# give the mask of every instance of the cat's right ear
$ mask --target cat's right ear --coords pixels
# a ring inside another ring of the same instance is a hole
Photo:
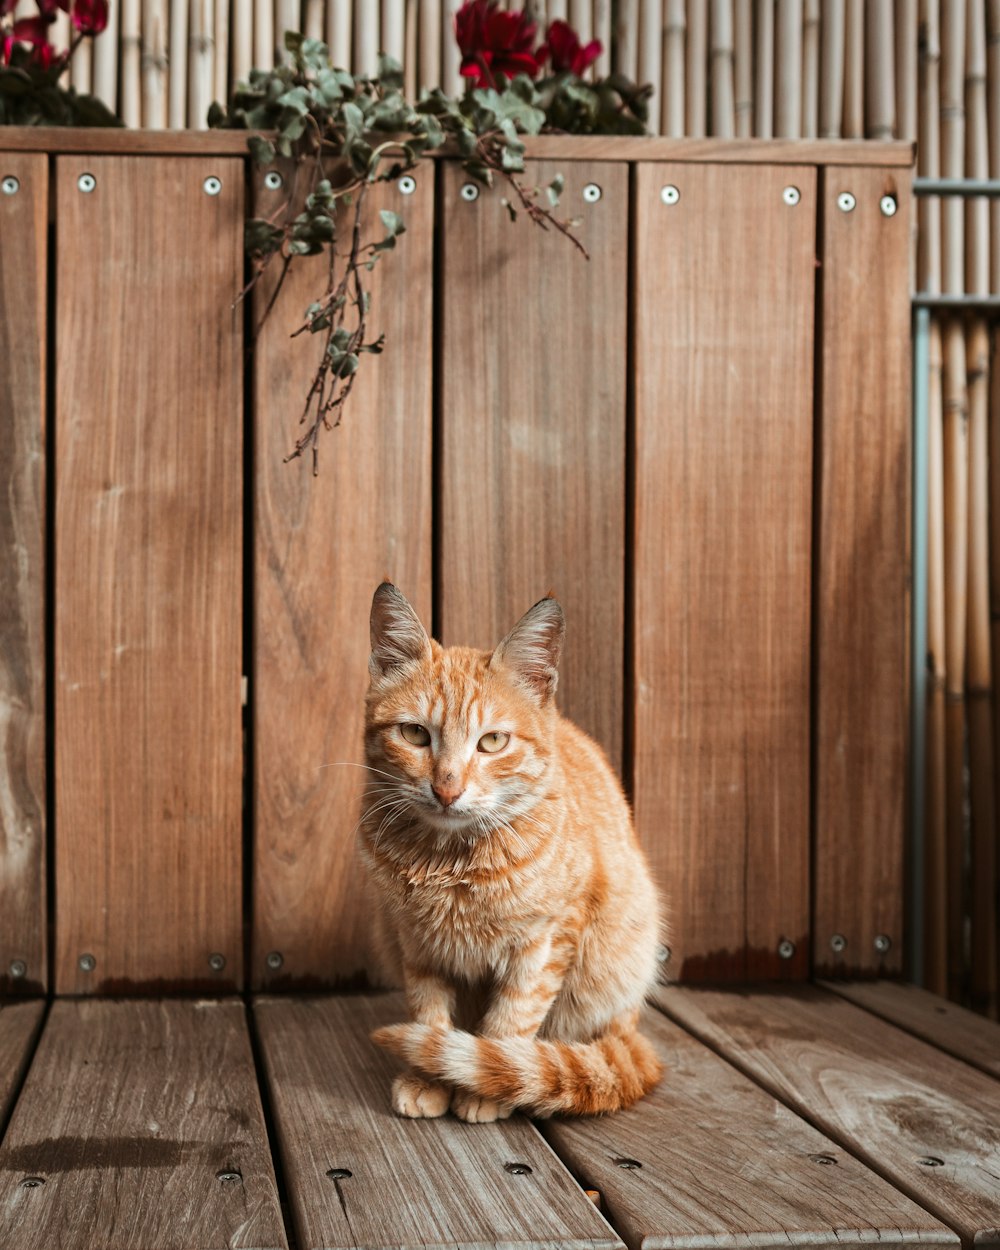
[[[399,590],[387,580],[377,588],[373,597],[370,620],[371,649],[369,672],[373,681],[380,679],[407,665],[429,659],[431,655],[430,641],[414,610]]]

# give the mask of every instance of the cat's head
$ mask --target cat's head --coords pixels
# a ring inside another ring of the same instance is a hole
[[[430,639],[409,603],[396,587],[385,581],[374,593],[371,615],[370,685],[366,710],[366,759],[373,772],[372,791],[385,797],[385,811],[406,810],[437,831],[487,832],[528,810],[538,800],[553,751],[554,696],[565,625],[561,607],[550,597],[535,604],[491,653],[463,647],[445,648]]]

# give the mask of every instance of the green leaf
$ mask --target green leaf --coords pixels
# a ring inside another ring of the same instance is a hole
[[[559,199],[565,187],[565,177],[559,172],[552,180],[546,189],[549,201],[551,207],[557,207],[559,203]]]
[[[389,210],[380,210],[380,219],[389,236],[394,237],[399,235],[405,232],[405,226],[401,216]]]
[[[396,59],[385,53],[380,53],[378,60],[377,78],[383,87],[402,89],[404,80],[403,67]]]
[[[271,141],[259,135],[253,135],[248,140],[248,145],[252,158],[258,166],[267,166],[275,161],[275,148]]]

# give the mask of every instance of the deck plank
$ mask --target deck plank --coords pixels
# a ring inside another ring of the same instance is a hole
[[[63,1000],[54,1003],[0,1152],[0,1245],[32,1250],[70,1245],[100,1250],[287,1250],[242,1003],[232,1000],[143,1002]],[[220,1180],[219,1172],[239,1172],[241,1181]],[[40,1178],[45,1184],[24,1187],[27,1177]]]
[[[28,1000],[23,1002],[0,1005],[0,1140],[17,1091],[32,1054],[33,1044],[44,1014],[45,1004],[43,1000]]]
[[[809,986],[794,990],[769,987],[728,993],[671,988],[658,992],[657,1003],[673,1018],[958,1232],[967,1248],[1000,1246],[1000,1087],[993,1079],[823,989]]]
[[[872,1013],[990,1075],[1000,1078],[1000,1024],[912,984],[883,980],[858,982],[820,982],[827,988]]]
[[[606,1214],[632,1250],[664,1250],[683,1247],[853,1247],[876,1241],[885,1244],[958,1246],[958,1238],[949,1229],[671,1022],[651,1011],[644,1027],[665,1060],[667,1076],[655,1092],[628,1111],[605,1118],[553,1120],[541,1129],[583,1185],[600,1190]],[[623,1167],[619,1160],[635,1160],[641,1168]]]
[[[259,998],[254,1007],[299,1250],[336,1250],[372,1246],[438,1247],[449,1246],[615,1247],[622,1245],[535,1129],[521,1117],[489,1125],[468,1125],[453,1119],[406,1121],[393,1115],[388,1090],[397,1066],[367,1039],[371,1029],[406,1017],[400,995],[339,998]],[[514,1174],[504,1167],[517,1162],[529,1165],[531,1173]],[[330,1170],[345,1169],[351,1175],[338,1179],[327,1176]]]

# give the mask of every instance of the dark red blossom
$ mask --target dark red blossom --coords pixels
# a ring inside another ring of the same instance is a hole
[[[474,80],[476,86],[496,86],[495,74],[502,73],[510,78],[521,72],[533,78],[538,74],[542,63],[533,50],[538,27],[523,12],[499,9],[498,0],[467,0],[455,14],[455,36],[462,54],[461,75]]]
[[[557,73],[568,72],[581,77],[585,72],[602,53],[603,47],[600,41],[594,40],[583,47],[574,29],[566,21],[556,20],[550,24],[546,33],[546,41],[539,50],[538,57],[540,61],[551,58],[552,70]]]
[[[107,25],[108,19],[108,0],[74,0],[71,12],[72,21],[75,28],[83,35],[98,35],[103,32]]]

